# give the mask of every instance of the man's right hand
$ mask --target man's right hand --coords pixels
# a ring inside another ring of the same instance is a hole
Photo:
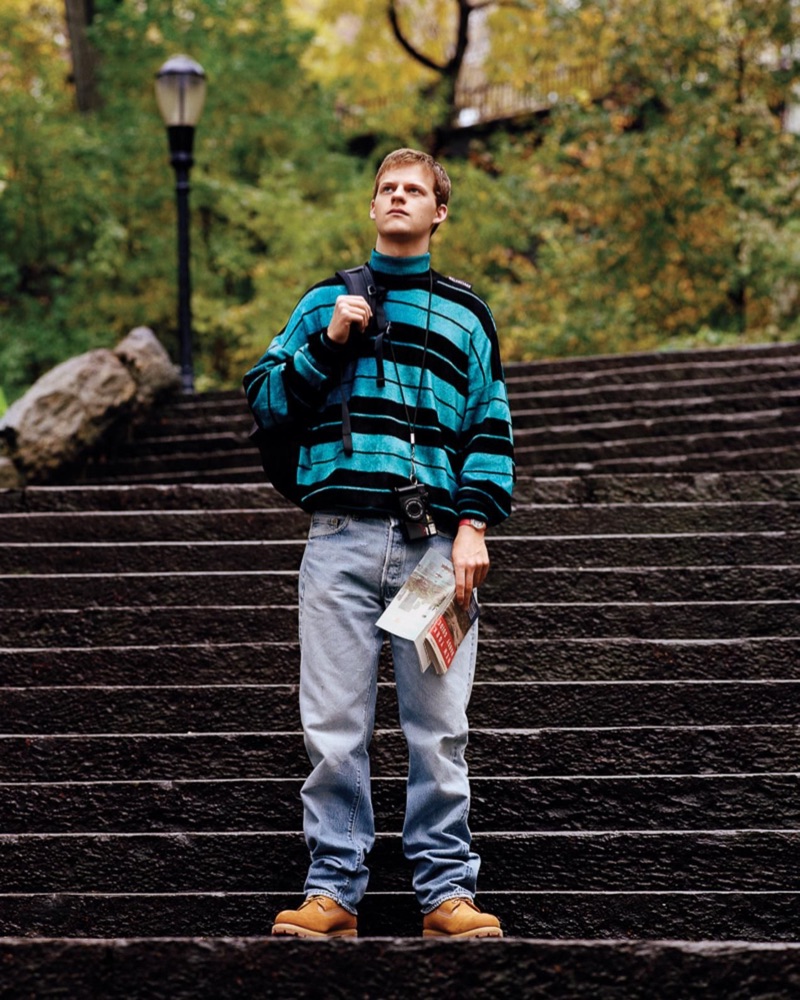
[[[340,295],[336,300],[333,315],[327,330],[327,336],[332,342],[342,345],[347,342],[353,329],[358,333],[364,332],[372,316],[372,311],[366,299],[360,296],[350,295]]]

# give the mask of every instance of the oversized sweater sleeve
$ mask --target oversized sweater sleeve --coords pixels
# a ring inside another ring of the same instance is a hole
[[[243,383],[248,403],[258,424],[264,428],[299,420],[306,420],[322,406],[332,384],[339,377],[341,362],[347,355],[347,347],[340,347],[329,340],[326,333],[337,295],[342,293],[344,286],[333,283],[325,283],[312,288],[299,302],[285,327],[274,339],[256,365],[245,374]]]
[[[485,319],[472,338],[469,363],[469,393],[462,431],[461,451],[462,461],[457,499],[458,517],[476,517],[494,525],[510,516],[513,486],[515,477],[513,439],[510,410],[493,320]]]

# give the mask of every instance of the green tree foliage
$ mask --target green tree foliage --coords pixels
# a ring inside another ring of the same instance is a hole
[[[141,0],[137,3],[97,0],[89,37],[99,56],[100,109],[78,116],[67,80],[68,60],[59,4],[18,2],[0,14],[13,70],[0,77],[4,98],[0,111],[0,381],[13,397],[56,361],[94,346],[113,343],[133,325],[149,324],[170,347],[174,341],[176,264],[174,186],[163,127],[152,95],[155,72],[169,55],[186,50],[205,67],[210,94],[196,138],[196,166],[192,176],[192,271],[199,386],[237,382],[243,366],[276,330],[276,317],[284,314],[313,275],[353,241],[353,223],[328,225],[331,213],[341,212],[361,170],[360,161],[344,157],[331,106],[317,85],[309,82],[298,62],[309,36],[289,23],[278,0]]]
[[[538,218],[527,256],[514,255],[520,294],[509,315],[516,341],[524,354],[610,351],[676,341],[703,332],[763,340],[796,332],[800,312],[798,210],[798,139],[782,128],[783,114],[798,78],[795,62],[798,9],[791,0],[687,0],[679,5],[660,0],[607,0],[599,3],[562,5],[550,22],[550,43],[576,65],[597,59],[603,76],[602,101],[575,91],[555,107],[540,149],[516,149],[516,174],[527,160],[528,176],[523,196]]]
[[[492,0],[393,0],[395,31],[385,0],[306,0],[289,8],[277,0],[96,0],[87,40],[96,59],[97,110],[77,113],[61,0],[3,0],[0,18],[0,383],[12,399],[51,364],[91,346],[114,344],[133,324],[147,324],[175,352],[176,268],[174,188],[165,135],[153,98],[153,75],[168,56],[185,51],[204,66],[209,80],[208,99],[197,135],[192,183],[192,271],[198,386],[234,385],[279,328],[305,287],[339,267],[365,260],[373,235],[367,203],[379,154],[399,144],[423,142],[441,109],[429,104],[442,76],[431,66],[452,66],[458,19],[469,5],[469,46],[460,55],[460,100],[478,100],[469,88],[500,87],[547,96],[554,106],[547,117],[476,132],[445,160],[455,183],[450,217],[435,238],[437,266],[472,281],[493,307],[507,358],[613,351],[727,338],[795,337],[800,327],[798,139],[781,127],[797,78],[797,0]],[[347,139],[368,131],[368,158],[349,151]],[[396,27],[430,62],[426,67],[397,42]]]

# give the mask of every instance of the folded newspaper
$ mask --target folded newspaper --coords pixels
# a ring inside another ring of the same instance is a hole
[[[474,591],[468,608],[464,609],[455,601],[455,573],[452,561],[429,549],[378,620],[377,626],[398,636],[414,642],[422,672],[432,665],[437,674],[444,674],[449,668],[462,641],[479,614],[477,597]]]

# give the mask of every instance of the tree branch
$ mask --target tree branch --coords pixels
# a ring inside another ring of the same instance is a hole
[[[413,46],[403,33],[399,23],[395,0],[389,0],[388,5],[388,15],[391,27],[396,39],[402,48],[415,60],[427,68],[439,73],[443,73],[447,72],[447,65],[440,65],[421,52]]]

